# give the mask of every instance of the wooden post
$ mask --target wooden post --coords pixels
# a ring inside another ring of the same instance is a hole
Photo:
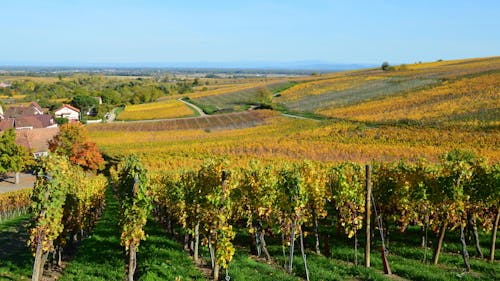
[[[371,220],[371,194],[372,190],[371,177],[371,167],[370,165],[366,165],[366,196],[365,200],[366,224],[366,232],[365,255],[365,267],[369,268],[370,266],[370,256],[371,244],[370,246],[371,240],[371,232],[370,228]]]
[[[384,273],[390,275],[392,274],[389,263],[387,258],[386,251],[385,247],[383,246],[382,245],[381,250],[382,260],[384,269]]]
[[[495,250],[497,231],[498,227],[500,218],[500,207],[497,211],[497,213],[495,219],[491,236],[490,253],[489,261],[492,262],[494,262],[495,258]]]

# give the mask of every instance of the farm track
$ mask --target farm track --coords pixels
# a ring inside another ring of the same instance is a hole
[[[180,98],[177,100],[183,103],[197,111],[197,112],[199,115],[199,117],[203,117],[208,115],[200,108],[194,104],[191,103],[186,101],[181,98]]]

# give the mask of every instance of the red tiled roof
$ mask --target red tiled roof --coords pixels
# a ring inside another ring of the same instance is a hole
[[[0,131],[4,131],[9,129],[14,128],[14,119],[12,118],[6,118],[8,119],[0,120]]]
[[[17,118],[21,116],[30,116],[37,115],[41,113],[43,114],[42,109],[38,103],[34,102],[33,102],[28,106],[23,106],[11,107],[7,108],[4,115],[7,117],[12,118]]]
[[[39,110],[41,112],[43,112],[43,110],[41,106],[36,102],[32,102],[30,105],[30,106],[35,108]]]
[[[48,151],[48,141],[52,139],[59,132],[59,128],[44,128],[29,130],[20,130],[16,131],[16,142],[17,144],[25,147],[35,153],[38,152],[43,152]]]
[[[54,125],[54,121],[52,117],[50,115],[44,114],[43,115],[25,116],[20,117],[16,119],[15,118],[14,125],[16,128],[28,127],[37,128],[45,128]]]
[[[21,116],[23,117],[16,118],[14,124],[16,128],[32,127],[33,128],[42,128],[44,127],[41,121],[35,116]]]
[[[63,104],[63,106],[55,111],[58,111],[64,108],[65,108],[65,107],[77,112],[81,112],[80,111],[79,109],[68,104]]]

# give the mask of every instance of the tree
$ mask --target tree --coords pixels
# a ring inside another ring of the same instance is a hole
[[[13,128],[1,134],[0,139],[0,175],[9,172],[16,172],[16,184],[20,183],[19,182],[19,174],[26,166],[30,161],[30,156],[28,152],[24,147],[20,146],[15,143],[16,138],[16,134]]]
[[[60,127],[60,132],[53,139],[49,141],[49,150],[54,153],[67,156],[74,163],[86,169],[95,171],[103,168],[104,164],[104,160],[95,143],[88,141],[88,131],[81,123],[72,123],[70,124],[65,124]]]
[[[104,103],[113,105],[117,105],[121,103],[122,101],[118,92],[112,89],[106,88],[101,93],[101,95],[103,102]]]
[[[96,143],[90,142],[86,142],[82,143],[78,143],[73,145],[72,149],[72,153],[69,159],[74,163],[87,168],[94,171],[102,169],[104,164],[104,160],[101,153],[100,153]]]
[[[98,102],[94,97],[87,95],[77,95],[72,99],[71,104],[72,105],[78,108],[83,112],[85,113],[89,112],[93,109],[96,109],[98,106]]]
[[[389,69],[389,63],[386,61],[384,61],[381,66],[381,69],[385,71]]]
[[[257,91],[257,100],[261,107],[269,108],[272,107],[272,94],[270,90],[266,87],[260,87]]]

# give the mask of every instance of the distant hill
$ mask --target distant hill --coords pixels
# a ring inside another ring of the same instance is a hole
[[[282,104],[291,111],[302,112],[310,112],[329,117],[361,121],[380,122],[393,122],[442,123],[464,124],[477,123],[485,125],[500,125],[500,57],[492,57],[405,65],[389,66],[386,71],[379,68],[344,72],[326,75],[319,79],[298,84],[282,92],[275,102]]]

